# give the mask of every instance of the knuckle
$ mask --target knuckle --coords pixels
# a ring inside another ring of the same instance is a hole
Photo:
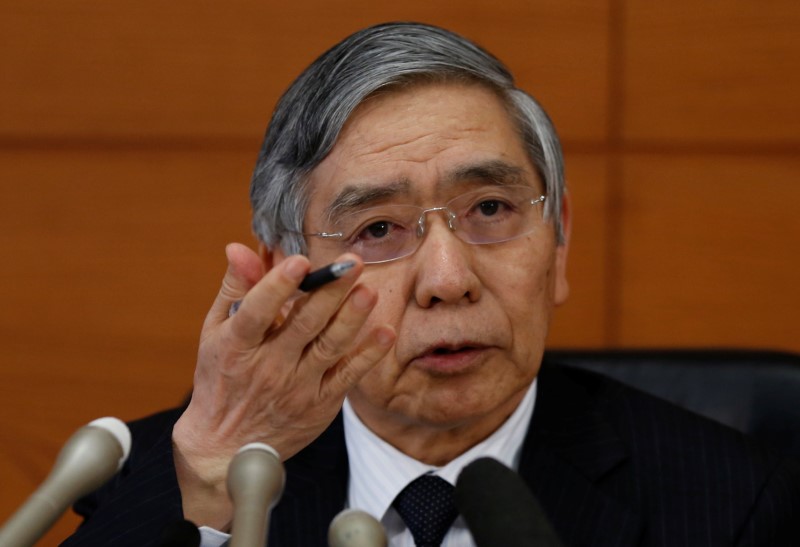
[[[342,358],[338,376],[341,383],[349,388],[355,386],[361,378],[360,369],[358,366],[358,359],[348,355]]]
[[[341,356],[342,352],[339,345],[328,336],[324,334],[316,339],[312,347],[313,357],[319,361],[326,362],[336,360]]]
[[[234,299],[239,297],[242,293],[242,289],[234,285],[228,275],[223,280],[220,290],[219,294],[224,298],[229,299]]]
[[[306,314],[299,314],[293,318],[292,327],[301,337],[308,338],[314,337],[318,332],[318,328],[313,318]]]

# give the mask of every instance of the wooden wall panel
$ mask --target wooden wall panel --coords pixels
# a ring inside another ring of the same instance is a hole
[[[570,288],[569,300],[556,310],[548,341],[549,347],[600,347],[605,345],[608,336],[607,327],[608,304],[606,287],[609,283],[609,267],[604,245],[609,235],[609,216],[606,200],[609,193],[606,162],[603,155],[571,153],[566,155],[568,185],[571,206],[572,228],[567,271]]]
[[[0,231],[0,332],[3,380],[0,386],[0,471],[4,494],[0,500],[0,521],[4,520],[47,474],[61,445],[76,428],[103,414],[132,419],[179,403],[190,389],[201,322],[217,291],[225,268],[224,245],[232,239],[250,243],[247,192],[253,152],[198,150],[169,151],[141,150],[71,150],[0,151],[0,215],[3,227]],[[68,516],[43,545],[52,545],[74,527],[75,519]]]
[[[80,377],[124,386],[137,384],[140,374],[158,383],[182,370],[182,390],[190,384],[197,335],[205,312],[213,299],[225,268],[224,244],[232,239],[253,243],[249,230],[247,191],[252,153],[199,151],[167,152],[148,151],[88,152],[40,152],[0,154],[0,179],[17,181],[27,189],[24,195],[12,191],[13,185],[3,185],[0,200],[4,204],[2,218],[8,229],[0,230],[0,248],[5,259],[0,268],[0,298],[4,303],[0,317],[6,371],[22,371],[34,387],[47,378],[60,385]],[[113,411],[120,402],[112,393],[98,393]],[[190,349],[180,363],[169,361]],[[2,400],[12,408],[23,400]],[[48,397],[38,405],[59,404]],[[76,405],[93,403],[76,396]],[[58,407],[41,409],[57,414]]]
[[[772,146],[800,148],[800,111],[795,104],[800,92],[800,3],[790,0],[781,0],[767,3],[738,0],[699,3],[691,0],[654,3],[647,0],[626,0],[623,24],[624,31],[622,55],[624,75],[622,124],[625,138],[630,141],[667,141],[687,149],[700,143],[715,146],[725,143],[738,143],[761,149]]]
[[[714,156],[661,157],[644,155],[626,159],[624,173],[624,208],[626,212],[622,229],[621,299],[621,345],[646,346],[721,346],[799,349],[797,327],[800,286],[797,282],[800,266],[797,252],[800,247],[800,225],[797,214],[800,192],[796,177],[800,169],[800,158],[740,158],[728,155]]]
[[[447,26],[485,44],[515,69],[521,81],[550,106],[563,134],[572,139],[599,139],[605,130],[607,27],[608,2],[585,1],[566,4],[553,0],[531,4],[528,0],[472,1],[450,5],[424,0],[408,0],[399,8],[396,3],[353,0],[326,2],[303,0],[287,3],[240,0],[222,3],[181,0],[168,2],[121,0],[112,4],[99,0],[75,3],[47,0],[33,4],[5,2],[0,16],[0,33],[6,46],[0,52],[0,72],[10,85],[0,86],[0,104],[5,106],[0,122],[0,138],[66,137],[93,140],[111,137],[131,139],[153,136],[193,139],[219,137],[252,140],[261,136],[273,104],[286,85],[317,55],[348,34],[367,25],[389,20],[417,20]]]

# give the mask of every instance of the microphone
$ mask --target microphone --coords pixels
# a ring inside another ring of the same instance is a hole
[[[264,443],[251,443],[241,447],[232,460],[228,469],[227,484],[228,492],[234,506],[233,520],[230,547],[261,547],[266,545],[266,539],[269,522],[269,513],[282,494],[285,480],[284,469],[276,450]]]
[[[354,509],[346,509],[338,514],[331,522],[329,527],[328,538],[329,547],[387,547],[387,540],[385,532],[379,521],[371,515],[363,511]]]
[[[500,545],[507,547],[526,547],[533,545],[540,547],[562,547],[562,544],[532,493],[519,475],[499,462],[491,458],[485,457],[476,460],[465,467],[460,473],[456,483],[455,493],[456,505],[467,524],[478,547],[493,547]]]
[[[186,519],[182,519],[169,523],[164,529],[159,543],[159,547],[200,547],[202,538],[199,530],[194,523]]]
[[[63,447],[50,474],[42,484],[4,525],[0,533],[0,546],[24,547],[32,545],[46,533],[71,504],[81,497],[98,488],[113,476],[122,466],[129,454],[131,446],[131,434],[126,425],[118,418],[104,417],[93,421],[73,434]]]

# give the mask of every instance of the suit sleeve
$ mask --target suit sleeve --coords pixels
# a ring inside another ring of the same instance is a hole
[[[73,510],[85,519],[75,533],[62,543],[62,547],[114,545],[138,547],[158,544],[163,530],[169,524],[182,518],[182,501],[174,466],[172,446],[172,428],[183,409],[174,409],[130,424],[133,440],[133,445],[129,459],[121,471],[104,486],[76,503]]]

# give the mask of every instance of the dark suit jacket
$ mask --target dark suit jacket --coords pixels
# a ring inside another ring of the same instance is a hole
[[[760,448],[739,433],[603,377],[583,371],[545,364],[540,372],[536,409],[524,446],[519,471],[538,498],[566,546],[765,546],[800,545],[800,474],[798,463]],[[107,485],[76,505],[76,511],[86,517],[84,524],[63,545],[157,545],[163,526],[182,518],[181,501],[172,461],[171,429],[181,410],[172,410],[132,424],[134,448],[124,470]],[[269,547],[325,546],[328,523],[344,506],[347,492],[348,462],[340,416],[315,442],[286,462],[287,478],[285,493],[272,514]]]

